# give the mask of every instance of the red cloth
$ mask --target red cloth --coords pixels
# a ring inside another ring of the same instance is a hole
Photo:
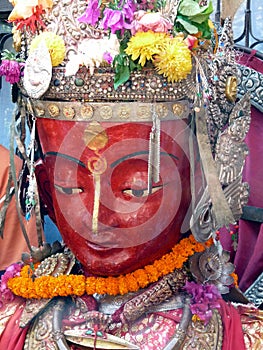
[[[242,330],[242,326],[239,313],[232,304],[224,302],[223,300],[219,300],[220,305],[220,309],[218,309],[222,318],[223,324],[223,343],[222,350],[232,350],[236,349],[241,350],[246,350],[244,339],[244,335]]]
[[[15,312],[9,319],[5,326],[5,328],[3,332],[0,337],[0,349],[9,350],[23,350],[25,339],[28,329],[28,327],[22,328],[19,327],[19,321],[24,308],[22,305],[18,306]]]

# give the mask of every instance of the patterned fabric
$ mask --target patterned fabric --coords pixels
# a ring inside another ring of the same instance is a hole
[[[238,305],[237,309],[241,318],[242,325],[244,336],[245,345],[247,350],[263,350],[263,312],[251,306]]]
[[[163,349],[175,332],[181,318],[182,310],[174,310],[160,314],[151,314],[141,319],[130,326],[122,326],[114,335],[121,337],[130,342],[139,346],[141,350],[150,350]]]
[[[180,347],[181,350],[187,350],[191,348],[198,348],[198,342],[203,344],[202,350],[220,349],[225,350],[242,349],[243,344],[243,335],[244,333],[245,349],[250,350],[261,350],[263,347],[263,312],[251,306],[240,305],[233,307],[233,304],[226,303],[222,301],[220,310],[221,318],[217,312],[213,323],[206,328],[201,322],[191,322],[187,332],[186,340]],[[19,328],[19,322],[24,306],[23,299],[18,299],[13,303],[9,303],[0,310],[0,349],[11,350],[42,350],[45,343],[45,349],[57,349],[52,333],[52,327],[54,312],[54,306],[46,307],[45,311],[32,320],[30,328]],[[110,331],[111,334],[138,346],[142,350],[159,350],[164,349],[167,344],[177,331],[182,315],[182,309],[172,310],[173,311],[158,312],[146,315],[129,325],[123,325]],[[86,330],[88,329],[86,321],[80,309],[76,309],[73,307],[71,311],[75,318],[75,322],[69,323],[69,316],[65,316],[63,323],[66,328]],[[85,349],[77,345],[71,345],[69,349]],[[64,316],[71,309],[63,310]],[[72,304],[65,304],[65,307],[72,307]],[[221,316],[223,323],[223,333],[219,330],[222,329]],[[215,331],[216,326],[220,332]],[[224,340],[222,347],[222,335]]]

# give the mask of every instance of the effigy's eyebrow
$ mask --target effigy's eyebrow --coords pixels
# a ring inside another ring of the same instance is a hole
[[[120,158],[112,163],[111,163],[110,167],[112,168],[118,165],[124,161],[125,160],[132,158],[136,156],[145,154],[148,155],[149,153],[149,151],[138,151],[140,152],[135,152],[124,156]],[[160,155],[164,156],[169,156],[177,160],[179,160],[180,159],[176,156],[172,154],[164,152],[160,152]]]
[[[49,156],[54,156],[59,157],[72,161],[85,168],[87,168],[85,164],[81,161],[78,159],[68,155],[59,152],[49,151],[44,156],[44,157]],[[110,167],[113,168],[121,163],[125,160],[132,158],[136,156],[145,154],[148,155],[149,153],[149,151],[138,151],[140,152],[135,152],[124,156],[111,163]],[[165,156],[169,156],[177,160],[179,160],[180,159],[176,156],[170,153],[162,152],[160,152],[160,155]]]
[[[53,156],[59,157],[72,161],[85,168],[86,168],[86,166],[83,162],[78,159],[68,155],[58,152],[50,151],[51,152],[47,152],[44,156],[45,157],[50,155]]]

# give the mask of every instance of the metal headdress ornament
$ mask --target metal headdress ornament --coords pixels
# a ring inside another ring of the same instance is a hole
[[[247,183],[242,183],[242,173],[246,155],[248,154],[248,149],[244,142],[244,139],[248,131],[250,123],[250,106],[249,95],[247,94],[239,101],[235,103],[237,88],[237,70],[235,62],[235,53],[233,50],[233,37],[231,20],[226,18],[219,45],[219,49],[215,56],[215,59],[210,62],[209,67],[210,83],[209,87],[211,90],[210,94],[211,98],[207,108],[202,110],[202,114],[196,112],[196,118],[197,136],[204,174],[207,186],[195,208],[191,221],[191,229],[197,240],[201,241],[205,241],[219,229],[232,223],[233,224],[239,219],[242,213],[242,206],[246,204],[249,192]],[[210,139],[211,149],[208,145]]]

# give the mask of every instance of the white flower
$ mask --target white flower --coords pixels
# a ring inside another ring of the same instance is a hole
[[[95,67],[98,68],[102,62],[105,62],[103,57],[106,52],[110,54],[114,58],[119,52],[119,42],[115,34],[111,34],[110,38],[106,37],[99,39],[87,39],[82,41],[78,47],[78,54],[72,54],[69,58],[69,60],[66,66],[66,70],[65,75],[68,76],[76,74],[80,66],[85,65],[90,71],[91,76],[94,72]]]

